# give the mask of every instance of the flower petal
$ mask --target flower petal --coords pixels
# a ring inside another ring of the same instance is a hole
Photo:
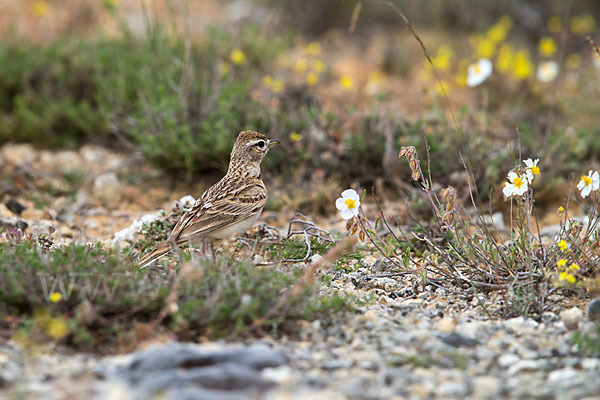
[[[337,209],[341,211],[347,209],[344,198],[338,198],[335,203]]]
[[[354,211],[349,209],[344,209],[341,214],[343,219],[348,220],[355,216],[355,215]]]
[[[342,198],[346,199],[347,198],[354,198],[351,196],[358,196],[358,195],[354,189],[347,189],[342,192]]]

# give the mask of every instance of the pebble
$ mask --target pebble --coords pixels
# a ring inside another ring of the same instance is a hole
[[[96,177],[94,181],[92,190],[95,197],[101,200],[104,205],[109,208],[117,208],[120,204],[123,197],[123,193],[122,186],[118,179],[117,175],[113,172],[102,174]]]
[[[578,307],[574,307],[567,310],[561,311],[560,316],[561,320],[564,324],[569,330],[574,330],[578,328],[579,324],[583,317],[583,313]]]
[[[586,310],[588,320],[594,322],[600,322],[600,299],[594,299],[588,304],[587,308],[587,312]]]

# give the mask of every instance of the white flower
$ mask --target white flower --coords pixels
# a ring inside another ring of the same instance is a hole
[[[189,195],[186,195],[177,201],[178,204],[183,207],[191,207],[195,204],[196,200],[193,196]]]
[[[551,61],[547,61],[540,63],[537,72],[537,79],[541,82],[551,82],[555,79],[558,74],[559,68],[558,70],[558,65],[555,61],[549,60]]]
[[[581,196],[584,198],[588,196],[592,191],[597,191],[600,187],[600,176],[598,171],[594,171],[590,170],[587,176],[583,175],[577,186],[577,187],[581,192]]]
[[[469,65],[467,72],[467,85],[470,87],[474,87],[479,85],[482,83],[491,75],[493,68],[492,62],[485,58],[483,58],[475,63]]]
[[[336,208],[342,212],[342,218],[347,220],[359,215],[360,198],[356,191],[352,189],[348,189],[342,192],[342,196],[336,200]]]
[[[525,175],[529,184],[531,184],[533,180],[536,175],[540,175],[540,170],[538,166],[537,165],[539,161],[539,159],[535,159],[535,161],[534,161],[530,158],[526,160],[524,160],[526,167]]]
[[[508,175],[508,180],[511,182],[506,182],[503,190],[503,194],[507,197],[517,196],[521,196],[527,192],[528,188],[527,178],[523,179],[524,178],[511,171]]]
[[[158,213],[153,214],[148,214],[144,215],[139,219],[132,222],[130,226],[122,230],[115,233],[113,239],[113,244],[117,245],[121,242],[127,240],[133,240],[134,236],[141,230],[144,224],[149,224],[157,219],[161,215]]]

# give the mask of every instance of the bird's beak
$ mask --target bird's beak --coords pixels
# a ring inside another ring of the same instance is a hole
[[[281,141],[277,140],[271,139],[273,140],[268,140],[268,148],[270,148],[280,143],[280,142]]]

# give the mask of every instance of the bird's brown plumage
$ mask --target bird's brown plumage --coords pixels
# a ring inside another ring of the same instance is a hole
[[[227,173],[221,180],[207,190],[196,202],[192,208],[185,213],[175,226],[166,241],[156,246],[155,250],[139,261],[141,266],[145,267],[171,251],[173,246],[183,246],[191,242],[195,243],[217,239],[245,231],[259,216],[266,202],[268,194],[265,186],[260,177],[260,164],[270,147],[278,141],[270,140],[263,134],[252,131],[243,131],[238,135],[231,154]]]

